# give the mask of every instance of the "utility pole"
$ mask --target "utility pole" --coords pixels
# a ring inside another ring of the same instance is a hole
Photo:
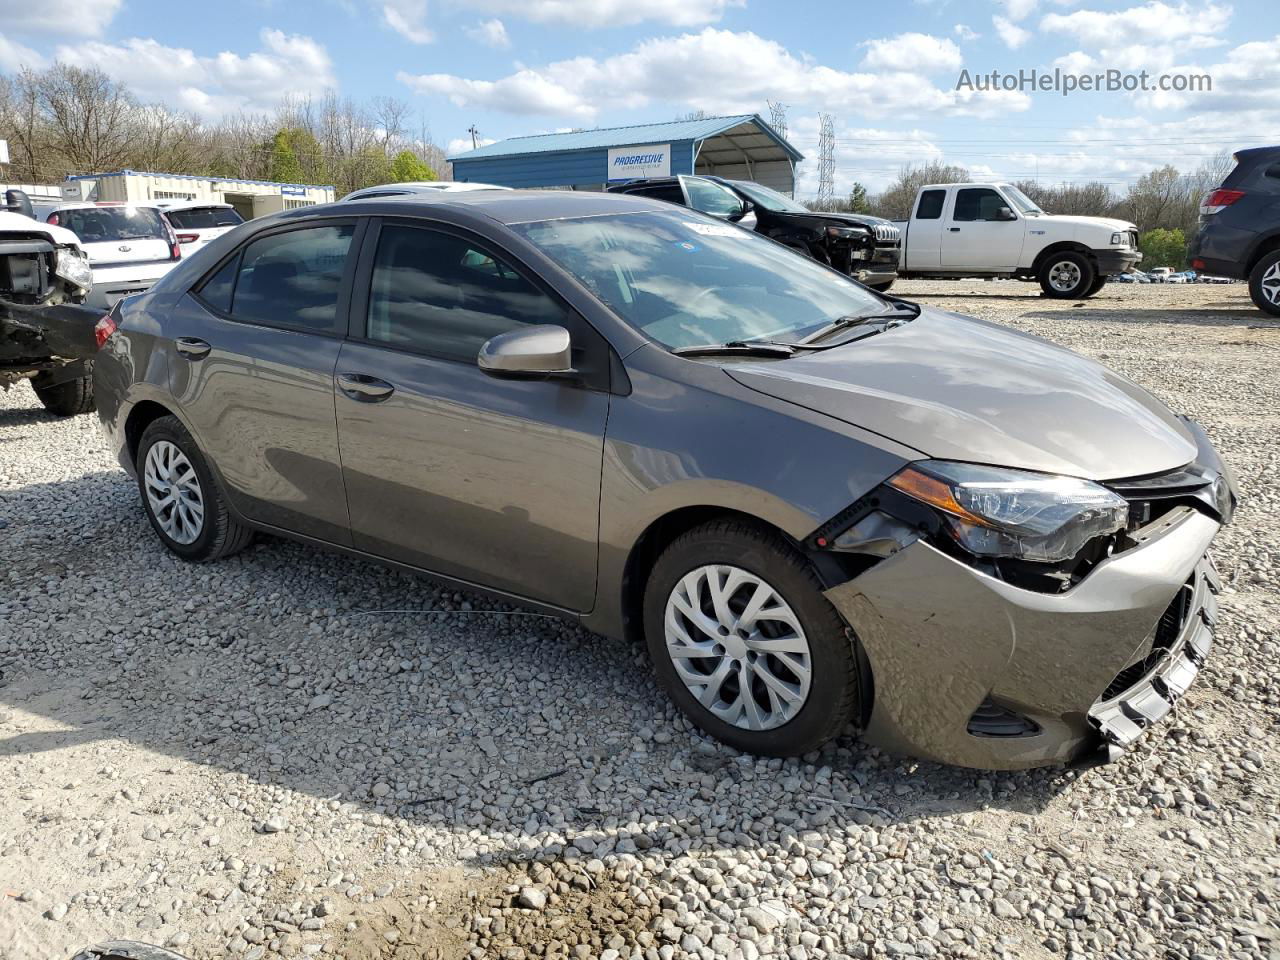
[[[770,100],[766,102],[770,111],[770,125],[780,138],[786,139],[787,130],[786,106],[783,102]]]
[[[468,132],[471,134],[473,149],[478,149],[478,136],[479,132],[474,124],[469,127]]]
[[[819,156],[818,171],[818,189],[816,206],[820,210],[830,210],[834,202],[834,118],[829,114],[820,114]]]

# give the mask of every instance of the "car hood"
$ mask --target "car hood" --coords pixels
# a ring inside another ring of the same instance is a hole
[[[939,459],[958,460],[1105,480],[1164,473],[1193,461],[1197,450],[1193,436],[1171,411],[1142,388],[1100,364],[1040,339],[983,321],[927,309],[912,322],[846,345],[770,363],[727,364],[726,373],[750,389],[854,424]]]
[[[0,240],[5,234],[18,233],[27,235],[38,234],[46,237],[56,246],[66,246],[81,247],[78,238],[72,231],[65,228],[48,224],[20,214],[7,211],[0,211]]]
[[[1028,217],[1027,222],[1033,225],[1036,221],[1051,220],[1056,224],[1067,224],[1075,227],[1098,228],[1104,228],[1113,232],[1125,232],[1137,230],[1135,224],[1113,218],[1069,215],[1062,215],[1053,214],[1040,217]]]

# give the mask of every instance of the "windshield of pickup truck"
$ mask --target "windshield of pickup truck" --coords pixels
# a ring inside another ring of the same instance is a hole
[[[577,279],[626,322],[649,337],[673,349],[764,339],[794,343],[844,317],[880,314],[889,308],[884,300],[835,271],[743,228],[677,207],[671,212],[628,213],[515,224],[511,226]]]
[[[766,210],[775,212],[810,213],[808,208],[778,192],[753,182],[737,181],[729,181],[737,191],[744,195],[758,206]]]
[[[1002,188],[1008,198],[1012,200],[1017,207],[1019,211],[1025,215],[1039,215],[1044,214],[1044,211],[1022,192],[1018,188],[1007,185]]]
[[[65,227],[75,233],[82,243],[111,242],[154,238],[167,239],[167,234],[158,212],[154,208],[123,206],[91,207],[60,210],[50,216],[48,222]]]

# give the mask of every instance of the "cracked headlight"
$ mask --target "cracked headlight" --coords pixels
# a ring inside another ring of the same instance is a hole
[[[1128,518],[1128,503],[1116,493],[1090,481],[1077,478],[944,461],[923,461],[906,467],[888,482],[892,487],[940,511],[951,535],[970,553],[985,557],[1006,557],[1053,563],[1073,558],[1089,540],[1124,529]]]
[[[56,274],[86,291],[92,288],[92,269],[86,256],[80,251],[68,247],[57,251],[54,270]]]

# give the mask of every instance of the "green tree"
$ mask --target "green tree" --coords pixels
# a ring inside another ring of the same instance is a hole
[[[289,131],[280,130],[275,133],[271,148],[270,179],[277,182],[294,183],[302,182],[303,177],[302,168],[290,138]]]
[[[391,162],[389,182],[410,182],[433,181],[438,178],[433,169],[410,150],[406,149],[397,153]]]
[[[1183,267],[1186,258],[1187,246],[1185,235],[1181,229],[1173,229],[1157,228],[1141,234],[1139,238],[1139,247],[1143,255],[1142,267],[1149,269],[1153,267],[1164,266],[1179,270]]]
[[[848,210],[852,213],[869,213],[871,209],[870,200],[865,186],[859,182],[854,181],[848,197]]]

